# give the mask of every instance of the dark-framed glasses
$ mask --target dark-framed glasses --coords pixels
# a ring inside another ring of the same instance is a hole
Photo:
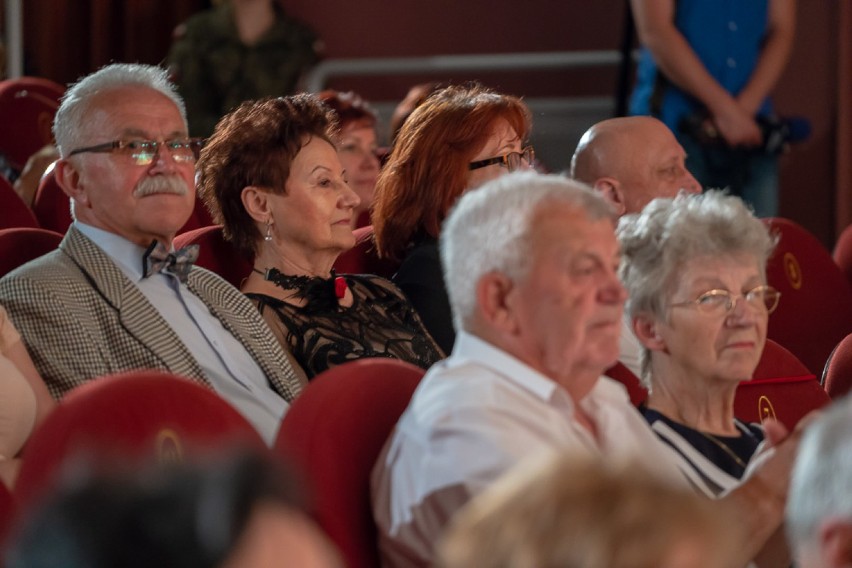
[[[529,167],[533,164],[535,154],[532,146],[527,146],[519,152],[511,152],[504,155],[485,159],[469,163],[469,170],[473,170],[489,166],[494,164],[498,164],[502,167],[506,167],[511,172],[519,170],[524,163]]]
[[[176,162],[186,163],[193,162],[197,160],[204,141],[200,138],[185,138],[160,141],[136,139],[128,140],[119,140],[77,149],[70,152],[69,156],[84,153],[115,153],[129,156],[138,166],[149,166],[156,159],[161,148],[165,148]]]
[[[740,299],[744,299],[751,308],[771,314],[777,308],[781,295],[779,291],[768,285],[760,285],[743,294],[734,294],[726,290],[716,289],[705,292],[692,301],[672,303],[670,307],[694,307],[700,312],[711,315],[726,315],[733,311]]]

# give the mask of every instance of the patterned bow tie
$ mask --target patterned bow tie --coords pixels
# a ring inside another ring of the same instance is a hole
[[[199,245],[195,244],[187,246],[170,253],[163,244],[155,240],[146,251],[143,257],[143,279],[165,270],[177,277],[181,282],[185,283],[192,266],[199,254]]]

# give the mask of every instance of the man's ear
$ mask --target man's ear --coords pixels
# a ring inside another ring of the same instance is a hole
[[[852,566],[852,522],[842,519],[828,519],[821,524],[818,531],[820,551],[824,567],[832,568],[847,567]]]
[[[72,162],[67,159],[60,159],[55,162],[54,169],[54,175],[57,183],[65,193],[83,206],[88,206],[88,199],[85,189],[85,185],[81,177],[80,173]]]
[[[626,210],[626,206],[623,192],[619,181],[611,177],[601,177],[595,181],[593,188],[598,192],[609,202],[613,205],[616,210],[617,215],[620,216],[624,214]]]
[[[241,193],[241,199],[244,207],[250,216],[256,221],[262,223],[268,223],[273,222],[269,200],[270,195],[268,191],[262,188],[255,186],[245,186]]]
[[[479,279],[476,288],[476,296],[479,312],[483,320],[488,323],[490,327],[503,331],[512,332],[516,326],[510,295],[515,288],[511,279],[499,272],[494,271],[486,274]]]
[[[649,314],[641,313],[633,317],[632,322],[632,326],[634,334],[643,346],[652,351],[665,351],[666,347],[664,340],[658,332],[656,318]]]

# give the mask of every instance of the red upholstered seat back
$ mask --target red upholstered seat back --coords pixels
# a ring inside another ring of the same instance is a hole
[[[408,403],[424,371],[412,365],[397,360],[376,358],[354,361],[334,368],[315,377],[285,415],[274,449],[295,463],[312,484],[315,498],[314,509],[317,520],[341,551],[349,568],[372,568],[378,566],[377,534],[371,511],[369,485],[370,473],[385,442]]]
[[[221,226],[217,225],[202,227],[179,235],[175,238],[174,247],[179,248],[191,244],[200,244],[199,256],[196,264],[217,274],[239,289],[243,279],[247,277],[251,271],[252,264],[243,256],[228,242],[224,239]]]
[[[4,177],[0,175],[0,229],[19,227],[39,227],[40,225],[33,212],[20,196],[16,193],[11,183]]]
[[[31,155],[53,140],[51,129],[55,113],[59,106],[59,100],[66,90],[63,86],[50,80],[36,77],[22,77],[0,81],[0,125],[0,152],[5,155],[16,169],[21,170]]]
[[[638,377],[621,362],[615,362],[617,363],[606,371],[605,375],[621,383],[625,386],[630,397],[631,402],[634,406],[638,406],[646,401],[648,394],[647,390]]]
[[[783,377],[800,377],[813,375],[805,365],[792,353],[787,349],[771,339],[767,339],[759,362],[753,374],[753,379],[773,379]]]
[[[395,262],[379,258],[373,240],[373,228],[371,224],[354,230],[356,242],[354,247],[339,256],[334,265],[335,270],[341,274],[373,274],[389,278],[395,273],[399,265]]]
[[[834,399],[838,398],[847,394],[852,388],[852,334],[849,334],[836,346],[831,355],[824,370],[823,377],[823,383],[829,396]]]
[[[842,232],[835,244],[833,252],[833,257],[836,263],[845,275],[851,287],[852,285],[852,224]]]
[[[57,248],[63,237],[61,234],[44,229],[28,227],[24,228],[10,228],[0,230],[0,278],[8,273],[24,264]]]
[[[778,218],[764,219],[772,231],[781,235],[778,246],[767,266],[767,281],[782,293],[778,308],[769,318],[768,336],[791,351],[815,374],[821,373],[827,359],[835,345],[852,330],[852,288],[828,252],[817,239],[803,228],[790,220]]]
[[[192,213],[187,221],[179,231],[179,234],[188,232],[196,229],[214,225],[214,223],[202,200],[196,196],[196,202]]]
[[[58,475],[84,459],[88,467],[111,467],[118,463],[122,465],[166,463],[236,445],[262,450],[264,444],[258,433],[239,413],[213,391],[179,377],[155,371],[139,371],[96,379],[70,392],[32,435],[26,448],[14,494],[21,506],[30,504],[51,487]]]
[[[59,185],[54,174],[54,164],[51,164],[41,178],[33,203],[33,211],[40,224],[44,228],[64,234],[72,222],[72,218],[70,210],[70,198]]]
[[[790,429],[808,412],[820,408],[829,402],[829,397],[816,377],[795,355],[774,341],[767,339],[761,359],[750,381],[739,383],[735,399],[735,415],[742,420],[750,422],[760,422],[766,418],[777,418]]]

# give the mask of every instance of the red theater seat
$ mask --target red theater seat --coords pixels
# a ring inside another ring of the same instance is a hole
[[[25,507],[51,488],[57,477],[83,462],[90,468],[128,467],[138,464],[168,463],[238,445],[259,449],[264,447],[263,441],[251,425],[234,409],[214,392],[188,380],[157,371],[138,371],[96,379],[70,392],[32,435],[26,447],[20,471],[13,493],[19,503]]]
[[[372,224],[354,230],[356,242],[354,247],[339,256],[334,265],[335,270],[341,274],[373,274],[389,278],[398,270],[398,263],[379,258],[375,248]]]
[[[242,280],[248,276],[252,268],[252,264],[243,256],[228,242],[223,238],[221,225],[213,225],[193,230],[179,235],[175,238],[174,245],[177,249],[191,244],[200,244],[199,256],[195,264],[217,274],[236,287],[240,287]]]
[[[852,285],[852,225],[849,225],[840,235],[835,245],[833,252],[833,258],[845,275],[851,287]]]
[[[617,363],[605,372],[605,375],[619,382],[625,386],[630,397],[631,403],[637,407],[646,401],[648,394],[647,390],[638,377],[621,362],[615,362]]]
[[[375,358],[348,362],[316,376],[291,406],[282,423],[275,446],[276,451],[296,465],[313,485],[315,518],[342,553],[348,568],[373,568],[379,565],[376,527],[372,517],[370,501],[370,472],[393,428],[406,407],[424,371],[410,364],[391,359]]]
[[[777,418],[790,429],[806,414],[812,410],[820,408],[829,402],[829,398],[819,381],[795,355],[774,341],[767,340],[760,360],[751,381],[739,383],[735,400],[735,415],[742,420],[749,422],[759,422],[767,418]]]
[[[769,318],[768,337],[787,348],[803,362],[813,374],[820,374],[828,357],[835,345],[852,330],[852,288],[828,252],[817,239],[803,228],[790,220],[779,218],[770,218],[762,220],[781,237],[778,246],[767,266],[767,281],[782,293],[778,308]]]
[[[827,362],[823,375],[823,383],[827,392],[832,399],[835,399],[847,395],[852,388],[852,334],[849,334],[835,347]]]
[[[28,228],[12,228],[0,230],[0,277],[4,276],[16,268],[57,248],[64,235],[43,229],[26,227]]]
[[[53,140],[51,129],[55,113],[59,106],[59,100],[66,90],[63,86],[50,80],[36,77],[22,77],[0,81],[0,153],[6,156],[17,170],[21,171],[31,155]]]
[[[19,227],[32,227],[36,228],[40,226],[33,212],[20,196],[15,191],[11,183],[4,177],[0,175],[0,229]]]
[[[54,164],[50,165],[41,178],[33,203],[33,211],[40,224],[44,228],[64,234],[72,222],[72,218],[70,210],[70,198],[60,187],[54,174]]]

